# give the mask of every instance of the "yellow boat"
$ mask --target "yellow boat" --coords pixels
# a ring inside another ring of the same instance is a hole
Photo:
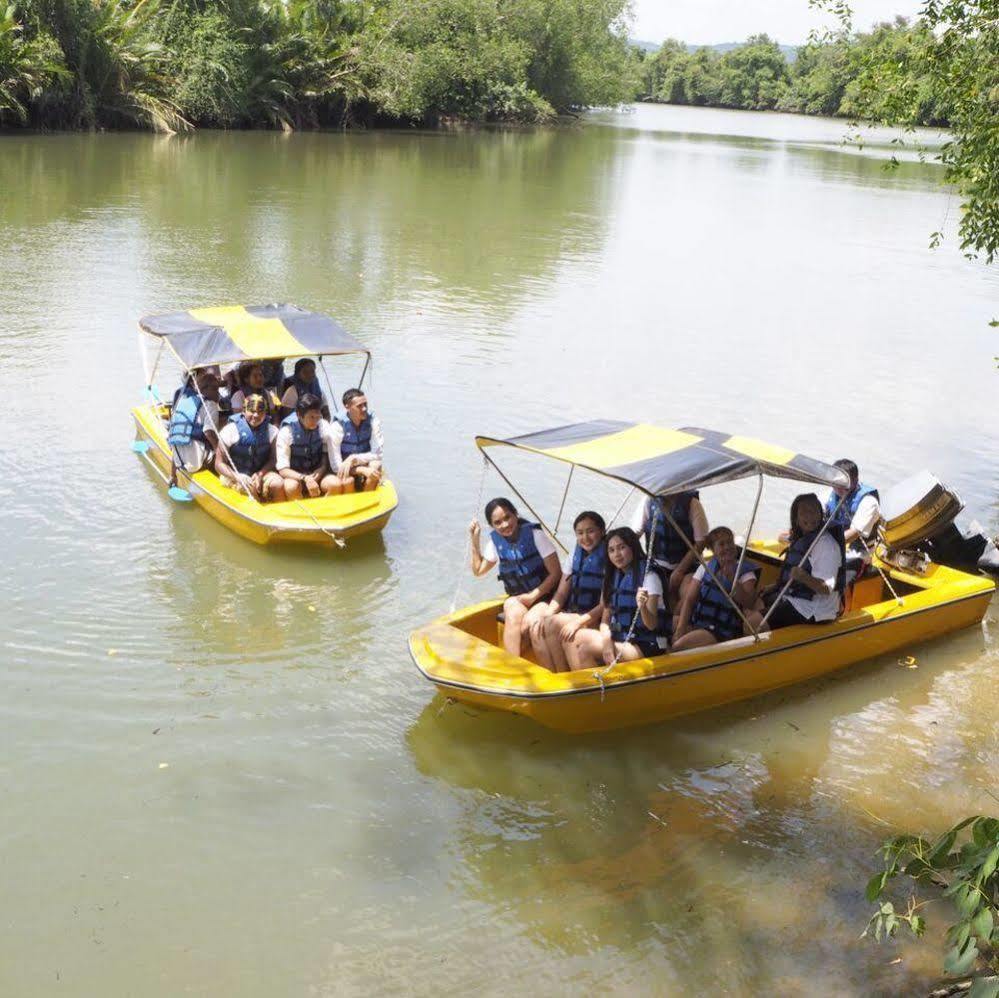
[[[696,649],[568,673],[553,673],[528,658],[511,656],[502,648],[502,625],[497,616],[504,600],[491,600],[439,618],[410,635],[409,650],[418,669],[443,695],[469,704],[523,715],[556,730],[579,733],[657,722],[750,697],[824,675],[866,659],[909,648],[915,644],[981,622],[996,587],[990,579],[931,563],[922,573],[905,572],[875,558],[874,570],[855,583],[847,596],[847,609],[834,623],[791,626]],[[479,449],[502,445],[537,453],[626,482],[649,495],[667,495],[752,476],[775,476],[828,487],[847,484],[840,469],[756,440],[699,429],[668,430],[649,425],[602,421],[569,426],[506,440],[477,437]],[[777,580],[781,547],[775,542],[748,544],[753,560],[763,567],[763,585]]]
[[[359,354],[366,358],[362,383],[371,353],[331,318],[286,305],[232,306],[196,309],[140,319],[140,331],[156,343],[156,353],[151,365],[144,349],[147,402],[132,409],[137,435],[134,448],[167,485],[174,464],[167,436],[170,407],[161,400],[154,379],[164,347],[176,356],[185,371],[248,360],[287,359],[301,357]],[[347,539],[383,529],[398,504],[396,489],[387,478],[372,492],[265,503],[261,503],[244,493],[225,486],[214,472],[206,469],[190,475],[177,468],[178,488],[169,490],[173,496],[192,501],[232,531],[259,544],[293,543],[340,547]]]

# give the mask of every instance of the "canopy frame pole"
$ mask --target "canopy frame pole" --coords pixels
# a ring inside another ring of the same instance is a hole
[[[320,367],[323,372],[332,405],[334,413],[339,414],[339,408],[336,399],[331,379],[324,362],[324,357],[321,353],[318,357]]]
[[[488,472],[488,465],[484,452],[479,481],[478,495],[473,514],[473,518],[477,516],[482,504],[482,499],[486,477]],[[450,613],[455,613],[457,606],[457,601],[461,590],[464,572],[457,572],[458,578],[450,607]],[[472,541],[470,533],[463,549],[463,560],[467,566],[470,560]]]
[[[570,469],[563,495],[555,527],[556,536],[558,532],[568,493],[571,483],[575,467],[575,465],[570,465]]]
[[[483,455],[486,460],[520,500],[532,515],[536,518],[538,522],[551,537],[558,546],[562,549],[565,554],[569,554],[568,550],[565,546],[551,530],[539,514],[532,507],[516,487],[493,460],[488,455],[485,450],[482,450]]]
[[[222,449],[231,468],[235,471],[237,470],[233,461],[228,447],[221,439],[221,429],[215,421],[214,417],[211,417],[212,428],[216,435],[220,449]],[[206,401],[197,382],[197,378],[193,376],[193,369],[187,372],[207,414],[208,411]],[[241,490],[253,501],[259,504],[259,500],[255,497],[250,489],[244,487]],[[243,484],[237,480],[238,484]]]
[[[156,401],[160,401],[153,385],[163,352],[165,341],[160,337],[156,353],[151,368],[149,364],[148,345],[146,336],[140,328],[139,332],[140,354],[142,361],[146,384],[146,391],[147,397]]]
[[[359,390],[362,389],[363,385],[364,379],[368,371],[372,356],[370,352],[367,352],[364,366],[357,386]]]
[[[844,494],[831,515],[825,519],[820,529],[802,557],[801,561],[807,560],[818,541],[827,531],[846,498]],[[776,607],[784,597],[794,580],[790,576],[788,580],[780,590],[777,596],[761,620],[760,628],[766,624]],[[845,552],[844,554],[844,572],[845,570]]]
[[[733,587],[737,584],[737,580],[739,579],[747,550],[755,523],[763,491],[764,477],[762,467],[759,467],[759,480],[754,504],[750,520],[747,529],[737,565]],[[758,635],[754,632],[754,636],[758,639]]]
[[[704,568],[705,572],[718,587],[753,636],[759,641],[759,634],[741,608],[712,571],[700,552],[675,521],[666,507],[666,503],[660,503],[666,519],[694,555],[700,566]],[[733,580],[733,590],[736,585]]]
[[[608,523],[608,530],[611,529],[623,510],[625,506],[630,500],[636,490],[636,486],[632,486],[625,498],[620,505],[614,515]]]

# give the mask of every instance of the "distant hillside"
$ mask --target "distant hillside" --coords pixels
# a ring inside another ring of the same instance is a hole
[[[686,45],[688,51],[693,52],[700,48],[710,48],[720,53],[724,53],[740,47],[744,43],[736,42],[727,42],[703,46],[690,44]],[[662,44],[646,40],[630,39],[630,45],[647,53],[656,53]],[[796,57],[798,46],[786,45],[778,45],[788,62],[793,62]]]

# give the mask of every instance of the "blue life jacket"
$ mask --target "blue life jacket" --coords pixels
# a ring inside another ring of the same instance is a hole
[[[270,454],[270,423],[265,419],[255,430],[250,426],[243,413],[231,416],[229,422],[234,424],[239,432],[239,440],[228,448],[235,469],[242,474],[252,475],[259,471],[268,461]]]
[[[833,524],[841,527],[844,531],[849,529],[862,500],[868,495],[872,495],[879,500],[878,490],[864,483],[859,483],[855,489],[848,493],[840,506],[839,499],[835,492],[831,493],[825,505],[825,512],[826,518],[832,518]]]
[[[345,415],[338,420],[343,429],[343,438],[340,446],[341,456],[345,458],[357,453],[366,453],[371,450],[372,426],[372,414],[369,413],[358,428],[349,417]]]
[[[655,561],[665,563],[671,566],[677,565],[689,551],[688,546],[667,519],[663,510],[667,508],[676,524],[690,540],[694,541],[690,510],[691,501],[700,495],[697,491],[678,494],[669,498],[657,497],[648,503],[645,535],[646,551]],[[649,534],[655,518],[655,537],[650,539]],[[654,511],[653,502],[658,504],[658,509]]]
[[[297,395],[299,399],[305,394],[312,394],[321,400],[325,401],[317,376],[310,382],[303,382],[298,378],[293,376],[291,380],[291,385],[295,387]]]
[[[203,425],[204,417],[204,408],[201,398],[193,387],[187,386],[176,392],[168,429],[168,443],[173,446],[190,444],[194,440],[206,442]]]
[[[701,628],[711,631],[720,642],[743,635],[743,621],[724,593],[732,594],[737,581],[727,579],[723,574],[718,559],[714,556],[707,566],[711,574],[706,573],[700,584],[700,588],[690,620],[692,628]],[[748,571],[759,575],[760,567],[748,559],[743,561],[740,576]]]
[[[306,474],[316,469],[321,463],[324,445],[324,441],[318,426],[313,430],[308,430],[299,422],[297,413],[293,413],[282,421],[282,425],[290,428],[292,436],[290,451],[290,467],[299,473]]]
[[[805,555],[821,528],[803,535],[792,544],[785,554],[778,585],[782,588],[788,581],[791,569],[799,564],[808,574],[812,574],[811,561]],[[845,548],[842,528],[833,524],[826,529],[826,533],[838,543],[840,554],[840,564],[837,572],[834,589],[842,599],[846,587]],[[808,601],[815,599],[818,594],[803,584],[793,581],[787,591],[786,595]]]
[[[580,613],[587,613],[600,602],[607,558],[605,541],[601,540],[589,554],[578,544],[575,549],[572,562],[569,598],[566,609],[571,612]]]
[[[544,565],[544,560],[538,552],[534,537],[534,530],[540,526],[520,518],[517,536],[512,539],[502,537],[497,531],[493,530],[490,535],[498,557],[498,575],[508,595],[519,595],[532,591],[544,581],[548,573]]]
[[[631,629],[631,640],[637,644],[656,644],[659,637],[669,637],[671,630],[671,618],[666,610],[663,597],[659,597],[656,629],[650,631],[639,613],[636,618],[638,589],[642,587],[646,574],[647,563],[644,559],[637,563],[633,562],[627,571],[615,570],[612,580],[610,596],[611,628],[613,640],[621,642],[626,640]]]

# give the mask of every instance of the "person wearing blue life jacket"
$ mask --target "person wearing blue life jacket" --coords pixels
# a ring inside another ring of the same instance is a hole
[[[377,416],[369,412],[367,398],[361,389],[351,388],[342,395],[345,413],[331,424],[334,444],[339,462],[338,476],[342,485],[352,484],[357,491],[374,491],[381,481],[383,465],[383,436],[380,422]]]
[[[299,397],[295,413],[283,420],[275,443],[277,472],[282,476],[285,495],[288,500],[338,494],[347,490],[342,487],[336,475],[339,462],[339,452],[333,444],[330,423],[322,417],[320,400],[310,393]]]
[[[710,645],[743,636],[745,629],[743,617],[749,619],[756,598],[760,567],[746,557],[739,568],[740,552],[731,529],[720,525],[709,532],[705,542],[712,552],[712,558],[694,572],[693,581],[684,594],[671,647],[675,651]]]
[[[286,380],[281,398],[281,405],[284,412],[290,413],[295,411],[298,398],[305,394],[313,394],[321,400],[323,417],[327,420],[331,419],[330,411],[318,378],[315,361],[309,358],[299,358],[294,365],[294,374]]]
[[[814,493],[799,494],[792,503],[789,544],[778,581],[764,596],[764,607],[773,607],[762,629],[786,627],[794,624],[831,622],[838,617],[842,609],[842,599],[845,589],[845,554],[842,529],[836,525],[826,525],[823,505]],[[786,594],[774,605],[786,585]]]
[[[868,559],[867,547],[873,543],[877,526],[881,516],[878,489],[859,481],[859,469],[855,462],[844,458],[833,463],[850,477],[850,488],[835,487],[826,502],[824,515],[842,529],[849,559],[851,555]]]
[[[573,669],[585,669],[664,654],[668,650],[671,627],[671,618],[665,606],[662,580],[655,568],[649,566],[637,534],[629,527],[619,527],[606,534],[607,563],[601,597],[602,615],[599,630],[582,629],[576,635],[570,663]]]
[[[544,607],[543,613],[530,628],[531,642],[539,663],[557,673],[570,670],[575,635],[583,628],[598,627],[602,613],[601,598],[606,565],[605,520],[595,511],[583,511],[575,519],[573,525],[576,541],[575,549],[565,564],[562,579],[553,597]]]
[[[677,528],[691,541],[699,553],[709,529],[708,520],[697,491],[689,491],[666,497],[650,497],[637,509],[630,526],[644,541],[646,552],[668,582],[667,596],[669,604],[675,614],[690,576],[698,564],[697,554],[689,548]],[[655,536],[650,536],[654,523]],[[665,515],[667,510],[673,523]]]
[[[483,547],[480,523],[474,518],[469,527],[471,543],[471,570],[476,577],[485,576],[495,565],[508,597],[504,604],[504,647],[509,654],[521,656],[523,639],[534,621],[544,615],[544,602],[551,597],[560,581],[562,574],[554,544],[539,525],[522,519],[511,502],[505,498],[495,498],[485,505],[485,516],[491,530]]]
[[[177,485],[177,470],[181,469],[191,476],[209,465],[218,442],[220,377],[216,368],[209,367],[189,373],[184,383],[174,396],[167,432],[167,439],[173,455],[170,485]]]
[[[263,363],[259,361],[249,361],[241,364],[238,369],[239,388],[231,396],[231,408],[233,413],[237,414],[243,411],[245,398],[251,394],[257,394],[265,400],[267,418],[271,421],[277,423],[281,413],[280,402],[276,394],[265,385],[265,371]]]
[[[262,503],[273,499],[284,500],[283,478],[276,472],[276,444],[278,429],[267,419],[268,411],[265,398],[258,394],[250,394],[244,400],[241,412],[233,415],[221,431],[215,458],[215,469],[224,485],[252,496]]]

